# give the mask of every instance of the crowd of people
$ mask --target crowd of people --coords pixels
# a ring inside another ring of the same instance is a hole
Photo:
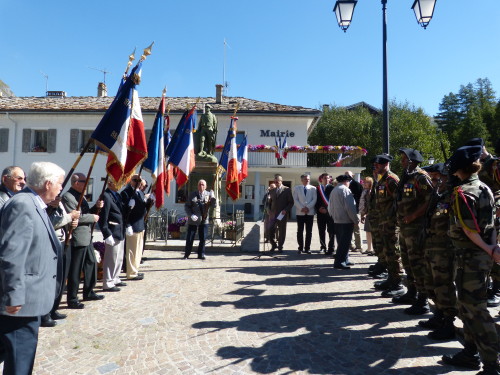
[[[119,276],[122,271],[126,272],[126,280],[142,280],[144,276],[139,270],[144,247],[145,217],[155,198],[143,192],[148,183],[137,175],[133,175],[124,189],[120,192],[115,184],[109,181],[102,197],[91,208],[85,196],[86,176],[81,173],[73,173],[70,178],[71,187],[61,195],[65,172],[58,165],[48,162],[34,162],[27,174],[18,166],[7,167],[2,171],[0,190],[0,362],[4,361],[4,374],[28,374],[32,372],[37,344],[39,327],[54,327],[58,320],[66,318],[58,309],[65,291],[68,309],[82,309],[86,306],[82,301],[96,301],[104,299],[104,294],[97,294],[94,290],[97,280],[98,253],[94,250],[93,235],[94,227],[97,223],[104,239],[105,252],[102,260],[103,276],[103,292],[117,292],[127,284]],[[83,275],[82,299],[78,298],[79,286]]]
[[[443,356],[444,363],[468,369],[483,369],[479,374],[500,374],[498,333],[487,307],[500,307],[500,248],[497,237],[500,224],[500,158],[489,154],[482,138],[474,138],[454,152],[447,162],[421,167],[423,157],[419,151],[409,148],[398,149],[403,173],[401,177],[391,171],[392,156],[387,154],[376,155],[372,160],[373,177],[367,177],[361,185],[353,179],[350,171],[333,179],[327,173],[320,175],[317,188],[310,185],[310,175],[301,175],[301,184],[291,189],[283,185],[282,176],[277,174],[263,201],[265,209],[265,241],[271,245],[270,252],[282,252],[286,234],[286,224],[290,211],[296,207],[298,253],[310,253],[314,218],[316,213],[321,250],[334,257],[333,268],[343,270],[350,270],[349,250],[358,250],[362,245],[356,234],[363,222],[368,244],[367,253],[377,256],[377,262],[369,268],[369,275],[375,279],[374,288],[381,292],[381,297],[390,298],[394,304],[409,305],[403,312],[409,315],[422,315],[431,312],[430,299],[433,303],[432,317],[418,322],[420,328],[430,330],[428,337],[434,340],[450,340],[456,337],[457,331],[454,322],[457,317],[463,322],[463,350],[452,356]],[[500,156],[500,141],[496,144],[495,153]]]

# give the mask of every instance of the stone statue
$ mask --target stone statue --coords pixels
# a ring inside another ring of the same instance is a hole
[[[198,142],[196,150],[197,154],[200,158],[213,159],[214,155],[216,143],[217,129],[217,119],[215,115],[211,112],[211,107],[208,103],[205,106],[205,112],[201,116],[197,133],[198,133]]]

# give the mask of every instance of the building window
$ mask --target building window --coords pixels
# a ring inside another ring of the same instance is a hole
[[[70,136],[70,153],[82,153],[83,149],[89,140],[94,130],[71,129]],[[95,152],[95,144],[92,142],[87,148],[86,152]]]
[[[176,189],[176,198],[175,202],[178,203],[185,203],[187,199],[187,185],[185,185],[180,189]],[[174,185],[177,187],[177,184]]]
[[[86,198],[88,202],[93,202],[93,196],[94,178],[89,178],[89,180],[86,189],[85,198]]]
[[[43,152],[54,153],[56,150],[56,136],[57,132],[56,129],[23,129],[23,143],[22,152]]]
[[[7,128],[2,128],[4,129],[0,129],[0,152],[8,152],[9,131],[9,129]]]

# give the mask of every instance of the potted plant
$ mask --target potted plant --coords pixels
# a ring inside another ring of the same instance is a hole
[[[236,239],[236,222],[234,221],[227,221],[224,225],[225,238],[230,240],[235,241]]]
[[[167,228],[168,234],[168,238],[175,239],[179,239],[180,237],[180,226],[177,224],[171,223],[170,225],[169,223]]]

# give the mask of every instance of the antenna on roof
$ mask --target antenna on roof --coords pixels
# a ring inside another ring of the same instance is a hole
[[[40,70],[40,73],[45,77],[46,83],[46,89],[45,93],[47,96],[48,88],[48,80],[49,76],[47,74]]]
[[[226,80],[226,47],[229,48],[231,48],[228,44],[225,38],[224,39],[224,48],[223,67],[223,79],[224,93],[227,95],[229,84]]]
[[[87,67],[90,69],[96,70],[102,72],[104,76],[103,81],[104,85],[106,82],[106,74],[111,74],[111,72],[110,72],[105,69],[101,69],[92,67]]]

